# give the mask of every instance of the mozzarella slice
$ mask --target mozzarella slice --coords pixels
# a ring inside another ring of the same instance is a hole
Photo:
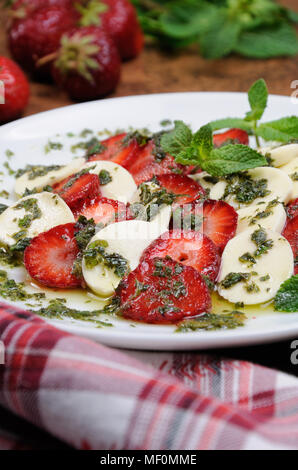
[[[206,190],[211,190],[214,186],[216,183],[214,180],[216,181],[216,178],[214,178],[206,172],[204,171],[200,172],[193,175],[189,175],[190,178],[197,182]],[[212,179],[214,181],[213,182],[211,181]]]
[[[272,163],[275,167],[279,167],[284,165],[288,163],[293,159],[298,157],[298,144],[296,143],[291,143],[293,144],[289,144],[280,146],[274,148],[266,147],[262,149],[260,149],[260,153],[264,155],[268,154],[267,155],[272,159]]]
[[[107,243],[104,253],[111,254],[115,253],[122,256],[127,261],[129,270],[132,271],[138,266],[140,258],[144,250],[148,247],[150,243],[161,235],[166,230],[155,223],[150,223],[143,221],[132,220],[112,224],[99,231],[91,240],[87,248],[95,241],[101,240]],[[83,259],[82,267],[85,281],[89,288],[97,294],[103,297],[108,297],[112,295],[122,279],[116,275],[113,270],[101,263],[92,268],[87,268],[85,259]]]
[[[293,183],[293,187],[291,195],[291,199],[294,199],[298,197],[298,157],[297,157],[287,164],[281,167],[280,166],[280,170],[284,171],[291,179]]]
[[[60,168],[56,170],[51,171],[41,176],[34,177],[30,176],[30,171],[24,174],[19,178],[16,179],[15,188],[15,193],[20,197],[23,195],[26,189],[31,190],[35,189],[40,192],[45,186],[51,186],[59,182],[77,172],[82,168],[85,162],[85,158],[75,158],[71,163]]]
[[[0,216],[0,243],[10,246],[16,243],[16,239],[12,236],[23,230],[25,231],[24,237],[32,238],[58,225],[75,222],[74,216],[65,202],[58,195],[47,192],[42,192],[31,196],[27,196],[18,200],[15,204],[6,209]],[[32,210],[23,208],[19,208],[28,200],[33,200],[40,212],[40,217],[34,218],[28,226],[24,226],[20,221],[24,220],[24,217],[32,214]]]
[[[224,181],[220,181],[217,183],[211,188],[210,193],[209,195],[210,199],[220,200],[224,195],[225,189],[227,185],[228,184]]]
[[[225,289],[221,283],[218,289],[219,294],[227,300],[233,303],[242,302],[247,305],[263,303],[272,299],[277,292],[281,284],[293,274],[294,265],[293,254],[290,246],[287,240],[278,233],[270,230],[266,230],[267,238],[273,241],[273,247],[266,253],[255,259],[256,263],[252,265],[240,262],[239,258],[245,253],[253,254],[256,249],[255,243],[251,240],[251,236],[255,228],[241,233],[229,241],[223,252],[221,266],[218,281],[221,282],[231,273],[247,273],[251,276],[247,282],[241,281]],[[254,285],[257,287],[250,292],[248,290],[254,287]]]
[[[275,205],[271,205],[271,203],[264,202],[257,206],[249,206],[249,207],[240,209],[237,211],[238,215],[238,222],[236,235],[250,228],[257,227],[260,223],[265,229],[269,229],[281,233],[285,225],[287,216],[284,208],[282,204],[278,203]]]
[[[101,185],[101,192],[102,196],[108,198],[126,203],[130,201],[137,189],[137,187],[131,174],[124,168],[122,166],[110,161],[97,161],[95,162],[91,162],[85,165],[85,168],[90,168],[90,173],[99,175],[102,170],[104,170],[108,172],[112,179],[112,181],[104,185]]]
[[[291,198],[293,187],[293,182],[289,176],[285,172],[280,169],[269,167],[259,167],[246,172],[255,180],[259,180],[263,179],[267,180],[267,187],[269,194],[265,196],[254,199],[250,204],[240,203],[236,200],[234,195],[228,196],[225,200],[237,210],[238,209],[250,206],[257,205],[262,202],[268,202],[274,199],[277,199],[281,202],[287,203]],[[227,182],[221,181],[212,188],[210,195],[210,199],[220,199],[223,197]]]

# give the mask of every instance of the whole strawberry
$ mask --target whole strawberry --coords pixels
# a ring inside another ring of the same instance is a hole
[[[0,56],[0,80],[3,84],[3,90],[0,89],[0,123],[8,122],[19,117],[22,113],[28,102],[30,92],[29,89],[29,84],[27,79],[20,67],[13,61],[6,57]]]
[[[9,46],[13,56],[25,69],[41,78],[49,78],[51,67],[49,62],[41,67],[38,66],[38,62],[41,58],[57,51],[63,34],[73,28],[77,20],[77,13],[73,10],[64,6],[53,5],[55,6],[47,6],[37,9],[30,13],[25,14],[25,18],[16,19],[13,21],[9,30]]]
[[[115,42],[117,46],[122,59],[130,59],[138,55],[142,50],[144,43],[144,36],[138,21],[135,9],[129,0],[82,0],[76,3],[76,9],[81,13],[80,25],[85,26],[94,25],[103,27],[109,34]]]
[[[120,67],[121,65],[118,50],[111,38],[100,28],[93,26],[89,27],[78,28],[63,36],[58,54],[52,68],[53,77],[57,84],[66,90],[72,99],[80,101],[85,101],[99,98],[113,91],[118,83],[120,76]]]
[[[20,18],[18,19],[24,18],[30,14],[32,14],[36,10],[43,7],[56,6],[64,6],[68,8],[73,8],[74,0],[16,0],[10,7],[10,13],[13,18]]]

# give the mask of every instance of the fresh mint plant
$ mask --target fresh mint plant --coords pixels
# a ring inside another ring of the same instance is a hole
[[[245,117],[241,118],[235,117],[222,119],[210,122],[210,125],[213,131],[228,128],[236,127],[244,130],[255,136],[258,148],[260,145],[259,137],[269,141],[276,141],[286,143],[292,140],[298,139],[298,116],[285,117],[277,120],[263,123],[259,123],[259,121],[262,117],[267,106],[268,96],[268,90],[264,79],[260,79],[253,84],[248,92],[248,99],[251,109],[246,113]]]
[[[205,57],[211,59],[219,58],[235,52],[243,56],[262,59],[279,56],[295,56],[298,52],[298,42],[294,24],[298,22],[298,13],[283,7],[275,0],[131,0],[137,9],[141,24],[146,34],[152,37],[163,47],[174,49],[184,47],[197,42],[201,54]]]

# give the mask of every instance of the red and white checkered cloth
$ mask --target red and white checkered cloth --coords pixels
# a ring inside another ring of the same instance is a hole
[[[0,338],[6,345],[6,365],[0,367],[0,405],[77,449],[118,450],[130,449],[161,450],[230,449],[298,449],[298,379],[291,376],[242,361],[216,360],[209,356],[196,353],[151,353],[121,352],[66,333],[50,326],[41,319],[25,312],[0,303]],[[13,436],[0,437],[0,448],[13,447]]]

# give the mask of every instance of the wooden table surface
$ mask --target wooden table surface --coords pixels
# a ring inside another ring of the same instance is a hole
[[[220,60],[208,61],[201,58],[195,51],[182,51],[174,55],[167,55],[148,45],[142,55],[135,60],[123,64],[122,79],[117,91],[112,96],[120,96],[163,92],[194,91],[247,91],[251,83],[262,76],[267,82],[271,93],[289,95],[293,92],[291,88],[291,82],[298,79],[298,58],[279,58],[267,60],[248,60],[237,56],[233,56]],[[245,359],[287,371],[298,376],[298,366],[291,364],[290,359],[291,352],[289,340],[280,343],[213,352],[215,354],[222,354],[239,359]],[[58,90],[54,85],[31,83],[31,99],[25,115],[27,115],[71,104],[71,102],[63,92]],[[0,54],[9,54],[6,47],[5,30],[7,19],[0,9]],[[298,11],[298,0],[282,0],[281,3]]]
[[[184,51],[171,55],[162,53],[152,46],[147,46],[142,55],[135,60],[123,64],[121,82],[113,96],[123,96],[139,94],[166,92],[205,91],[247,91],[249,87],[256,79],[263,77],[267,82],[271,93],[277,94],[290,95],[292,91],[290,86],[292,81],[298,78],[298,58],[281,58],[266,60],[248,60],[237,56],[233,56],[219,60],[208,61],[200,57],[195,48],[189,51]],[[31,99],[25,115],[27,115],[71,104],[71,102],[64,92],[60,91],[53,85],[31,83]],[[0,55],[7,55],[8,51],[6,46],[5,27],[8,23],[7,17],[0,11]],[[298,11],[298,0],[282,0],[281,3]]]

